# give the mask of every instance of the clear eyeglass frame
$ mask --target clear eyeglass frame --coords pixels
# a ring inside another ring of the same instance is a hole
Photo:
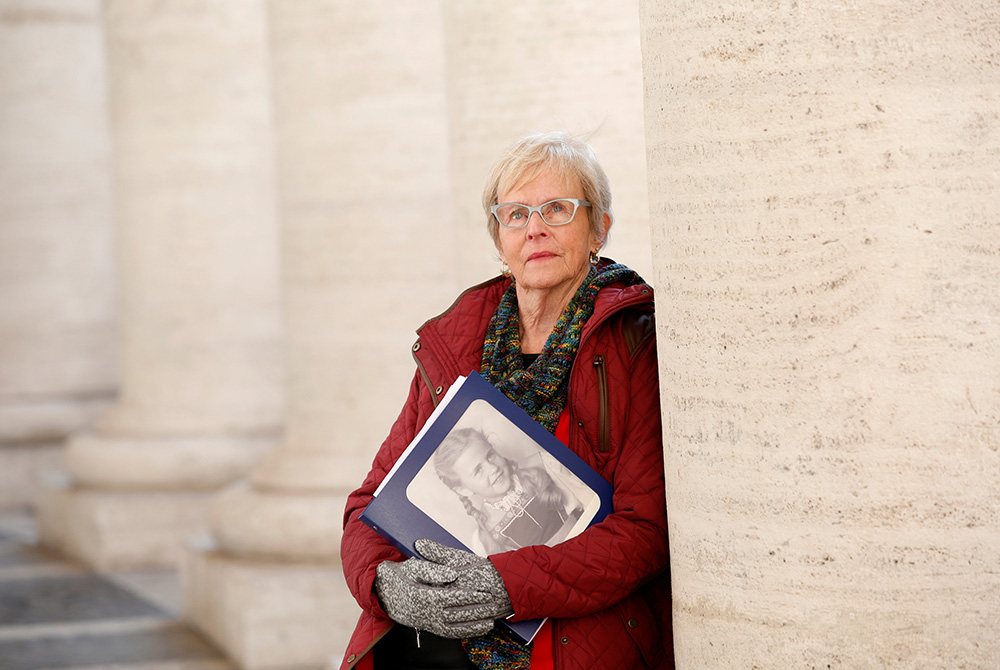
[[[517,229],[525,227],[530,219],[532,213],[537,213],[545,224],[551,226],[558,226],[565,225],[574,220],[578,208],[582,206],[591,206],[590,202],[584,200],[573,198],[557,198],[533,207],[520,203],[501,203],[491,206],[490,210],[493,216],[502,227],[513,229]],[[544,213],[544,208],[557,202],[567,202],[573,204],[573,209],[566,220],[554,223],[547,220]],[[499,213],[500,209],[508,206],[516,206],[521,208],[528,213],[524,218],[522,225],[510,225],[504,222]]]

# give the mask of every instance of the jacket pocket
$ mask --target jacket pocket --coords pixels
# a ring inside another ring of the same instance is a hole
[[[624,628],[636,646],[647,667],[657,667],[662,660],[663,654],[663,643],[658,624],[650,608],[640,594],[634,594],[616,606]]]

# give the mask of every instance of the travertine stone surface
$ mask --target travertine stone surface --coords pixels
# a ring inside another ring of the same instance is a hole
[[[45,544],[59,547],[61,552],[99,571],[127,570],[148,566],[173,566],[179,563],[189,537],[208,533],[206,511],[211,491],[111,491],[95,489],[49,488],[43,490],[37,508],[36,521]]]
[[[227,0],[190,5],[111,0],[103,5],[108,42],[111,101],[116,156],[115,168],[121,308],[122,387],[119,402],[100,420],[96,434],[70,442],[67,459],[69,470],[81,484],[105,486],[199,486],[210,469],[217,481],[247,472],[246,453],[259,452],[261,440],[274,439],[280,426],[282,406],[281,334],[271,121],[263,8]],[[173,458],[177,465],[164,469],[164,460]],[[248,449],[231,448],[244,439]],[[123,458],[110,458],[105,446]]]
[[[33,501],[47,473],[57,471],[62,465],[62,442],[31,442],[20,444],[5,444],[0,455],[2,465],[0,481],[0,511],[24,508]]]
[[[340,637],[352,630],[357,618],[356,609],[342,607],[344,602],[352,600],[338,566],[306,563],[291,564],[281,561],[248,561],[223,553],[207,551],[190,554],[182,569],[182,586],[187,617],[197,614],[197,624],[217,643],[221,642],[227,656],[240,668],[248,670],[286,670],[290,668],[323,668],[331,657]]]
[[[262,487],[348,491],[358,485],[403,402],[414,368],[410,350],[416,327],[451,301],[454,246],[448,234],[449,183],[440,2],[413,4],[309,1],[300,3],[269,2],[277,140],[289,384],[286,441],[281,451],[253,476]]]
[[[190,3],[162,3],[151,0],[109,0],[103,3],[115,153],[114,170],[120,305],[121,392],[118,400],[90,432],[75,435],[68,441],[64,459],[71,487],[45,492],[38,502],[41,538],[95,566],[157,565],[175,562],[187,535],[206,532],[208,493],[246,474],[263,452],[275,447],[282,421],[283,387],[278,237],[273,167],[273,140],[263,6],[231,0]]]
[[[109,128],[107,119],[105,66],[99,1],[1,0],[0,5],[0,458],[14,457],[21,466],[0,468],[0,489],[18,496],[4,495],[4,503],[25,504],[31,497],[38,470],[48,459],[25,460],[27,445],[50,443],[91,424],[110,401],[117,384]],[[15,444],[16,453],[3,450],[5,444]]]
[[[530,0],[489,3],[445,0],[448,93],[448,116],[451,146],[453,241],[459,251],[454,260],[461,289],[500,273],[498,257],[485,226],[481,195],[487,171],[508,143],[527,133],[561,130],[591,137],[590,141],[610,178],[616,219],[605,255],[627,264],[649,280],[651,272],[643,127],[643,107],[637,7],[634,1],[610,3],[582,3],[563,0],[541,3]]]
[[[678,668],[997,668],[1000,662],[1000,369],[1000,13],[992,2],[764,3],[649,2],[641,6],[651,210],[653,229]]]
[[[211,520],[215,538],[223,550],[234,556],[284,558],[290,561],[310,560],[327,563],[339,561],[342,522],[347,492],[322,492],[314,490],[299,491],[252,486],[249,482],[239,482],[213,498]]]
[[[455,246],[449,234],[449,173],[441,3],[274,2],[268,3],[272,49],[288,369],[287,435],[282,445],[253,472],[248,485],[235,485],[213,501],[212,521],[219,552],[191,552],[184,568],[189,617],[245,667],[285,667],[292,664],[319,667],[345,647],[359,610],[339,571],[341,525],[347,494],[361,483],[404,400],[415,368],[410,351],[416,327],[452,300]],[[264,594],[259,584],[279,585]]]

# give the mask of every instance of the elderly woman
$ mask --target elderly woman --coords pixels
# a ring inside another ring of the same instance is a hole
[[[561,132],[527,137],[513,144],[494,166],[483,195],[488,228],[501,258],[502,275],[465,291],[445,313],[423,324],[413,349],[417,367],[408,398],[361,487],[348,498],[342,549],[344,573],[363,612],[345,655],[343,668],[494,668],[619,669],[672,667],[666,521],[652,291],[634,271],[599,256],[612,223],[610,183],[588,144]],[[483,558],[424,541],[416,543],[422,558],[407,558],[358,519],[373,493],[455,379],[476,369],[614,485],[613,513],[580,534],[554,546],[529,546]],[[513,621],[549,618],[530,645],[521,645],[494,626],[494,619],[510,616]]]

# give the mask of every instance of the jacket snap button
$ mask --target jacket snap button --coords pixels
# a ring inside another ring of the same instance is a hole
[[[418,341],[413,345],[412,349],[414,352],[419,351],[421,347],[421,343]]]
[[[639,624],[638,623],[637,619],[633,617],[629,619],[627,623],[630,628],[637,628]]]
[[[562,643],[561,644],[565,645],[569,643],[569,638],[567,637],[562,637],[560,641]]]
[[[352,654],[346,659],[348,663],[353,663],[356,659],[357,658],[355,654]]]

